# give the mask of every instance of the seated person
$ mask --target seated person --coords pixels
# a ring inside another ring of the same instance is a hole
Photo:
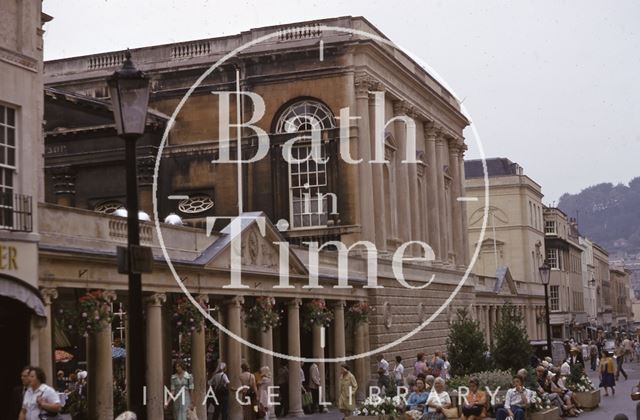
[[[479,382],[477,378],[471,378],[469,381],[469,391],[464,400],[462,407],[462,415],[461,420],[480,420],[486,417],[487,397],[484,391],[479,390]]]
[[[433,388],[429,394],[426,407],[424,420],[446,420],[446,416],[444,413],[444,409],[448,409],[452,406],[450,397],[445,388],[445,380],[439,377],[435,378]]]
[[[415,387],[414,391],[410,393],[407,399],[407,410],[410,411],[415,410],[420,412],[424,411],[429,394],[425,389],[425,384],[423,379],[417,378],[415,382]]]
[[[554,392],[548,371],[542,366],[536,367],[536,372],[537,392],[540,397],[547,396],[552,406],[556,406],[562,411],[564,411],[565,406],[559,394]]]
[[[525,411],[529,404],[530,399],[532,395],[532,392],[524,387],[520,376],[513,376],[512,383],[513,387],[508,390],[506,394],[504,407],[497,410],[496,415],[496,420],[504,420],[510,417],[514,420],[525,420]]]

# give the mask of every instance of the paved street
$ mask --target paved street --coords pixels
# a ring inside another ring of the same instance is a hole
[[[636,420],[636,402],[632,401],[630,396],[633,387],[637,384],[640,379],[640,364],[637,362],[628,362],[623,366],[629,377],[627,381],[621,376],[617,384],[615,397],[610,396],[608,397],[602,396],[600,407],[596,410],[592,412],[585,412],[578,418],[586,420],[610,420],[618,413],[626,414],[632,420]],[[598,374],[590,372],[590,376],[596,387],[599,383]]]

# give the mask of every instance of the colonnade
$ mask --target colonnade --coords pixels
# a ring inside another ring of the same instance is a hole
[[[530,340],[542,340],[546,339],[546,335],[544,319],[544,305],[530,304],[521,303],[523,304],[512,304],[519,313],[523,320]],[[485,336],[485,340],[487,344],[494,343],[496,325],[501,316],[501,309],[504,305],[504,303],[486,304],[482,304],[474,305],[476,318],[479,322]]]
[[[385,133],[384,159],[387,163],[359,164],[359,217],[362,228],[361,240],[367,240],[376,244],[378,251],[393,251],[397,245],[413,240],[418,240],[428,243],[434,250],[437,263],[454,264],[460,268],[468,264],[469,254],[466,230],[467,223],[464,202],[457,198],[464,196],[464,154],[466,147],[462,138],[404,99],[385,92],[393,102],[393,115],[386,117],[386,121],[378,122],[380,93],[385,91],[384,85],[365,73],[355,75],[355,104],[358,117],[358,154],[365,161],[382,159],[376,143],[376,131],[382,129]],[[417,163],[401,163],[407,159],[407,123],[410,119],[415,123]],[[387,121],[389,126],[382,127]]]

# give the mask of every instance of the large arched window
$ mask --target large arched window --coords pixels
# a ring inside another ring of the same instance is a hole
[[[330,213],[335,212],[337,205],[337,197],[330,190],[328,183],[327,164],[309,159],[302,162],[288,164],[288,183],[290,227],[295,228],[321,227],[327,225]],[[290,133],[318,131],[335,128],[335,119],[330,109],[320,102],[310,99],[301,99],[290,104],[281,111],[275,126],[275,133]],[[311,142],[306,143],[302,140],[297,140],[292,150],[292,156],[297,159],[303,159],[311,154]],[[326,159],[326,148],[323,142],[321,149],[322,160]]]
[[[275,129],[275,133],[292,133],[304,131],[319,130],[327,129],[335,127],[335,119],[330,109],[325,105],[318,101],[308,99],[304,99],[291,104],[280,113]]]

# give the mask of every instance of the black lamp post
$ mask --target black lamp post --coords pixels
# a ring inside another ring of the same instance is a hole
[[[547,345],[549,356],[552,357],[551,331],[550,318],[550,309],[549,300],[548,285],[549,287],[551,269],[546,260],[545,261],[542,266],[539,267],[539,272],[542,282],[544,286],[545,296],[545,315],[547,338]]]
[[[136,141],[144,134],[150,93],[149,78],[132,64],[130,52],[127,50],[122,68],[116,71],[107,80],[110,93],[117,132],[125,141],[127,222],[128,226],[127,247],[124,256],[128,281],[128,312],[127,355],[129,367],[129,375],[127,382],[128,408],[136,414],[138,419],[146,419],[146,409],[143,403],[143,388],[145,384],[146,362],[142,288],[140,271],[135,269],[134,257],[139,246],[138,196],[136,150]]]

